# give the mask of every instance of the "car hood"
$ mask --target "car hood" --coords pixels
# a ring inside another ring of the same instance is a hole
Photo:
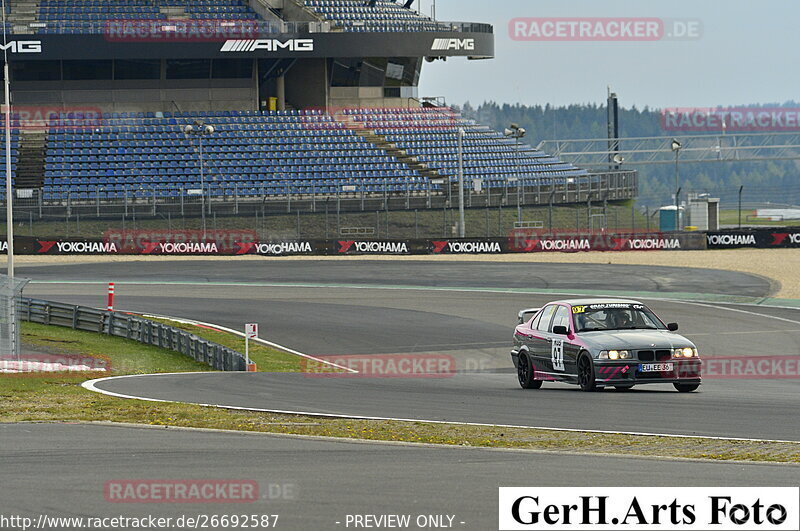
[[[681,335],[664,330],[613,330],[611,331],[599,331],[582,333],[578,335],[590,348],[599,350],[608,349],[629,350],[678,348],[696,345]]]

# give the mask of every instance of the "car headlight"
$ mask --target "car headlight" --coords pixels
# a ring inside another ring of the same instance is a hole
[[[690,358],[699,356],[696,349],[689,347],[679,348],[673,350],[673,358]]]
[[[625,359],[629,359],[631,356],[629,350],[611,350],[605,351],[605,350],[600,352],[599,359],[607,359],[612,360]]]

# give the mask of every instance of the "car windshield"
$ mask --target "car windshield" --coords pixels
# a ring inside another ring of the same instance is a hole
[[[574,306],[573,311],[577,332],[583,332],[609,330],[644,329],[666,329],[664,325],[649,309],[642,305],[636,304],[595,304],[597,305]]]

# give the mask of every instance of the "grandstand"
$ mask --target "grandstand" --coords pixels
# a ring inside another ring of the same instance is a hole
[[[498,205],[522,187],[523,201],[584,201],[591,198],[624,199],[636,194],[635,174],[591,174],[460,116],[439,101],[421,99],[417,90],[424,63],[450,57],[481,59],[494,55],[493,28],[486,24],[436,21],[412,8],[413,2],[378,0],[42,0],[31,2],[10,2],[7,27],[13,40],[8,46],[16,114],[13,118],[12,161],[18,207],[43,212],[108,209],[124,204],[125,212],[143,202],[152,213],[179,205],[181,214],[191,210],[199,195],[219,204],[235,201],[236,206],[276,204],[275,210],[314,209],[316,201],[335,196],[338,208],[373,209],[370,198],[382,198],[381,208],[451,205],[458,177],[457,132],[464,129],[464,184],[472,204]],[[185,126],[199,123],[214,127],[214,133],[201,138],[185,134]],[[342,207],[342,198],[356,201]]]

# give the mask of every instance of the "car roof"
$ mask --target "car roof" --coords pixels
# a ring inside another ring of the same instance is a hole
[[[583,299],[570,299],[554,301],[547,304],[566,304],[572,306],[580,305],[603,304],[616,303],[639,304],[644,304],[639,301],[631,299],[611,298],[587,298]]]

